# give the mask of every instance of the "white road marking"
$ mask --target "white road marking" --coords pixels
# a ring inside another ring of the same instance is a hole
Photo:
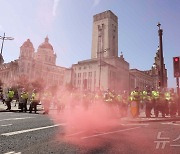
[[[3,136],[10,136],[20,134],[34,131],[41,130],[45,129],[50,128],[56,127],[61,125],[65,125],[65,123],[61,123],[63,124],[58,124],[44,127],[34,128],[25,130],[17,131],[6,133],[0,134]]]
[[[2,127],[11,126],[13,124],[7,124],[5,125],[1,125]]]
[[[146,126],[150,124],[122,124],[120,125],[127,126],[125,125],[130,126]]]
[[[172,124],[172,122],[166,122],[164,123],[160,123],[163,124]]]
[[[172,123],[172,125],[180,126],[180,124]]]
[[[169,146],[179,147],[180,145],[171,145]]]
[[[74,136],[82,133],[86,131],[81,131],[76,133],[74,133],[66,136],[69,137]]]
[[[166,122],[168,123],[162,123],[160,124],[164,124],[173,125],[180,126],[180,124],[175,123],[171,122]]]
[[[33,117],[24,117],[22,118],[16,118],[4,119],[0,120],[1,121],[7,121],[14,120],[12,121],[16,120],[20,120],[25,119],[35,118]]]
[[[21,152],[15,153],[15,151],[10,151],[12,152],[3,153],[6,154],[21,154]]]
[[[123,129],[125,130],[120,130],[109,132],[98,134],[85,137],[80,138],[82,139],[86,139],[95,137],[100,136],[111,134],[118,133],[118,132],[122,132],[131,130],[140,128],[142,127],[133,127],[135,128]]]

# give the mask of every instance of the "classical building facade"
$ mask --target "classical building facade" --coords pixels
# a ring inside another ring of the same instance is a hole
[[[121,91],[124,90],[129,91],[129,63],[122,57],[124,55],[118,56],[118,19],[116,15],[110,11],[105,11],[105,12],[98,14],[93,17],[93,23],[92,42],[91,59],[80,61],[76,64],[73,64],[71,70],[71,83],[73,87],[82,90],[86,90],[95,91],[98,89],[105,90],[109,89],[117,91]]]
[[[137,69],[131,69],[130,72],[130,91],[132,91],[136,88],[134,87],[139,87],[140,90],[145,90],[147,86],[152,87],[153,87],[153,78],[148,74],[150,73],[146,73],[143,71],[141,71]]]
[[[130,92],[136,88],[134,87],[138,87],[142,90],[145,90],[147,85],[148,86],[152,87],[157,90],[160,85],[159,81],[160,77],[160,66],[159,49],[156,54],[154,63],[151,69],[146,71],[142,71],[137,69],[129,69],[129,64],[124,58],[122,54],[118,57],[118,17],[109,10],[104,12],[94,15],[93,20],[92,44],[91,53],[91,59],[80,61],[76,64],[73,64],[71,68],[66,71],[66,76],[65,83],[71,83],[72,86],[80,90],[87,90],[94,91],[98,89],[104,90],[109,89],[117,91],[121,91],[125,90]],[[164,75],[165,87],[167,87],[167,71],[164,63],[164,70],[163,68]]]
[[[52,46],[49,42],[49,40],[47,36],[44,41],[38,48],[36,53],[32,43],[29,39],[23,43],[23,44],[20,48],[20,54],[18,59],[9,63],[5,63],[1,65],[0,66],[0,78],[3,83],[8,86],[13,85],[16,81],[16,80],[22,76],[25,76],[27,80],[32,81],[39,79],[43,80],[46,84],[47,85],[63,85],[64,77],[64,73],[66,69],[66,68],[58,66],[56,66],[56,54],[55,54]]]
[[[159,66],[161,65],[160,62],[159,48],[158,48],[154,59],[154,63],[151,68],[150,70],[142,71],[141,71],[137,69],[131,69],[130,72],[130,90],[132,90],[136,87],[138,87],[142,90],[146,89],[146,86],[149,86],[155,89],[159,89],[157,88],[161,87],[160,72],[161,67]],[[163,64],[163,70],[164,84],[164,88],[167,88],[167,79],[168,81],[167,74],[167,70],[165,66],[165,64]]]
[[[146,71],[142,71],[137,69],[129,69],[129,64],[124,58],[122,53],[118,57],[118,17],[112,12],[110,10],[94,15],[93,20],[92,42],[91,55],[91,59],[80,61],[76,64],[73,64],[71,68],[67,68],[61,67],[56,65],[56,55],[52,47],[47,36],[44,41],[38,48],[36,53],[32,43],[29,39],[23,43],[23,44],[20,48],[20,55],[18,59],[9,63],[3,64],[0,65],[0,78],[5,85],[11,85],[21,76],[26,76],[27,79],[31,81],[38,79],[42,79],[48,85],[65,86],[69,86],[77,89],[81,91],[84,90],[95,91],[99,89],[104,90],[110,89],[111,90],[115,90],[117,92],[125,90],[129,92],[133,90],[138,86],[142,90],[144,90],[146,86],[150,86],[156,89],[160,86],[160,68],[159,48],[156,54],[154,63],[151,69]],[[163,70],[164,76],[165,87],[167,87],[167,71],[164,64]],[[1,59],[0,63],[3,63],[2,57]]]
[[[160,51],[158,47],[154,60],[154,63],[151,69],[152,70],[145,71],[145,73],[148,73],[153,79],[153,85],[155,89],[156,89],[161,86],[162,82],[161,84],[160,80],[161,82],[160,77],[160,71],[161,67],[160,58]],[[165,64],[163,64],[163,74],[164,88],[167,88],[168,84],[167,83],[168,79],[167,74],[167,70]]]

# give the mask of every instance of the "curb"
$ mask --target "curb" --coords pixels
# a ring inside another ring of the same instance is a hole
[[[169,118],[155,119],[146,119],[142,120],[144,119],[138,119],[140,120],[134,119],[134,120],[132,119],[130,120],[131,119],[127,120],[129,119],[123,121],[134,123],[141,123],[154,122],[159,122],[172,121],[180,121],[180,117],[175,117],[177,118]]]
[[[7,110],[3,109],[1,110],[0,108],[0,112],[19,112],[21,110],[19,109]],[[42,111],[44,110],[37,110],[37,112]],[[28,109],[26,113],[30,112],[29,111]],[[32,112],[34,112],[33,110]]]

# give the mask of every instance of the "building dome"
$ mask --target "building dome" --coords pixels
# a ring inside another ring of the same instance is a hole
[[[51,44],[49,42],[49,38],[47,37],[46,36],[45,41],[38,47],[41,48],[49,49],[53,50],[53,48]]]
[[[28,40],[27,38],[27,42],[26,40],[21,47],[29,48],[27,47],[31,48],[34,48],[32,43],[29,38]]]

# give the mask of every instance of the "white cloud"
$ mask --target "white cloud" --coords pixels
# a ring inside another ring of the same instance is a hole
[[[93,0],[94,2],[93,3],[93,7],[95,7],[99,4],[101,0]]]
[[[54,0],[53,7],[53,16],[56,16],[56,12],[58,4],[60,0]]]

